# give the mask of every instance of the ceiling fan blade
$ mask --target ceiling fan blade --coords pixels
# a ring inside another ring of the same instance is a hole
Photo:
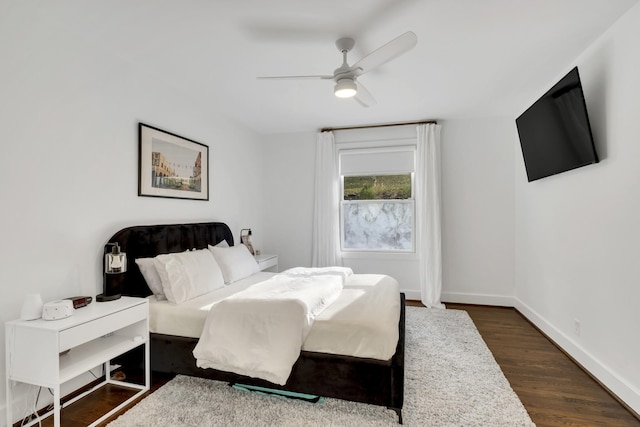
[[[374,105],[377,103],[375,99],[371,94],[360,82],[356,82],[357,86],[357,92],[354,99],[364,107],[369,107]]]
[[[306,75],[304,76],[263,76],[255,77],[258,79],[332,79],[335,77],[332,75]]]
[[[399,56],[414,47],[417,43],[417,36],[412,31],[408,31],[372,52],[355,63],[351,68],[356,76],[363,74]]]

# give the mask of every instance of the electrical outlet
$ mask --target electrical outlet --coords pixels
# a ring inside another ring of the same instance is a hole
[[[576,336],[580,336],[581,334],[581,327],[580,320],[578,319],[574,319],[574,332]]]

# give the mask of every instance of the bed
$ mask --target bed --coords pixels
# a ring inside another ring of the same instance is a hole
[[[400,294],[396,352],[386,361],[369,358],[302,350],[284,385],[278,385],[268,381],[214,369],[203,369],[196,366],[193,351],[199,339],[193,337],[151,332],[151,370],[155,372],[188,375],[228,382],[320,396],[335,398],[387,407],[397,413],[399,423],[402,423],[402,411],[404,395],[405,300],[404,294]],[[121,229],[109,239],[110,243],[118,243],[129,259],[128,270],[122,276],[122,295],[154,298],[141,272],[134,260],[169,253],[176,253],[194,249],[203,249],[224,241],[231,247],[234,243],[233,235],[226,224],[218,222],[138,226]]]

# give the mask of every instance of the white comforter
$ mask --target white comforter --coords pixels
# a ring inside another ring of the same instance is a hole
[[[310,330],[316,316],[337,299],[351,270],[346,268],[312,269],[297,268],[286,271],[236,294],[214,305],[207,316],[201,337],[193,352],[198,367],[216,369],[264,379],[277,384],[284,385],[299,354],[303,343]]]

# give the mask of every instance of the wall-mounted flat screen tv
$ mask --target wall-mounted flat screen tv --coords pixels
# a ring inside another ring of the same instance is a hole
[[[593,139],[587,112],[585,100],[577,66],[516,119],[516,123],[528,179],[529,182],[570,170],[599,162]]]

